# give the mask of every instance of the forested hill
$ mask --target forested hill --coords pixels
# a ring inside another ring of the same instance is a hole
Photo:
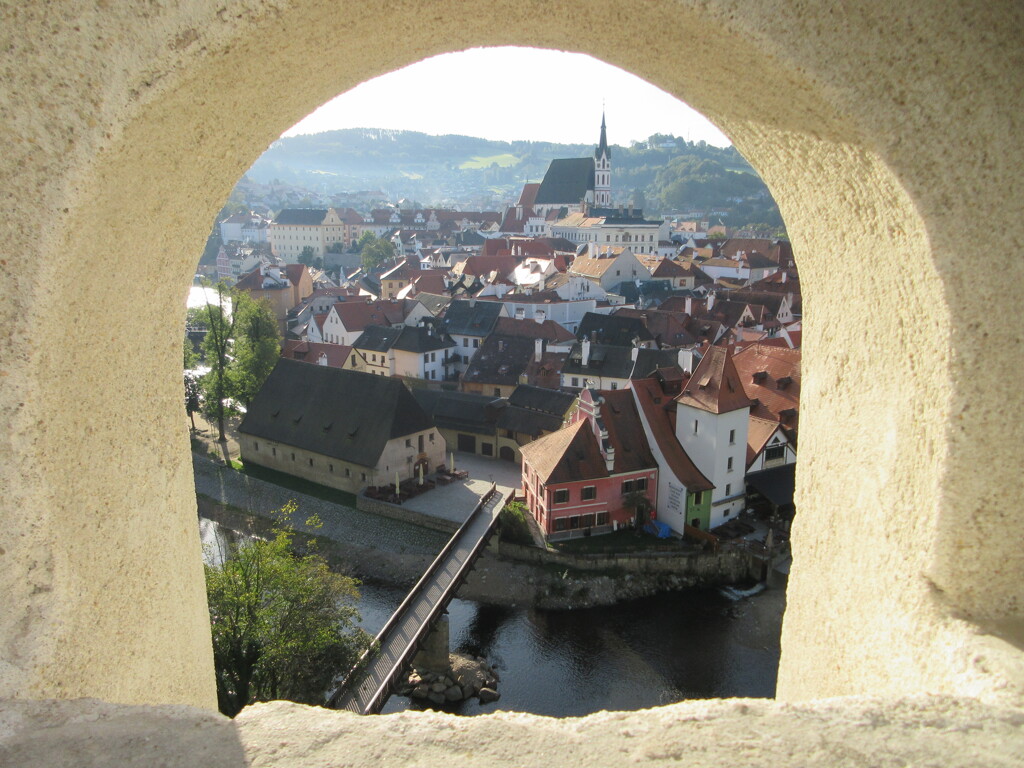
[[[278,140],[263,154],[246,175],[260,184],[277,181],[329,193],[381,188],[394,198],[409,197],[428,205],[452,204],[497,206],[515,200],[524,182],[541,180],[552,158],[586,156],[594,152],[594,144],[560,144],[524,141],[504,142],[457,135],[434,136],[418,132],[381,129],[344,129],[313,135],[294,136]],[[756,219],[776,224],[777,208],[773,216],[757,219],[759,213],[770,214],[774,204],[757,174],[733,147],[721,148],[668,135],[654,135],[647,141],[627,147],[612,145],[613,191],[616,203],[631,202],[667,212],[706,208],[732,208],[742,201]]]

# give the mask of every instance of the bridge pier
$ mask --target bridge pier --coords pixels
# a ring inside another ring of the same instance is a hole
[[[424,640],[422,646],[413,659],[412,668],[434,672],[447,672],[450,666],[449,652],[450,634],[448,613],[444,613],[437,620],[433,628]]]

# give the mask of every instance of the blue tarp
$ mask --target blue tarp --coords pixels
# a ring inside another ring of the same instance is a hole
[[[659,538],[668,538],[671,534],[671,530],[668,525],[659,521],[652,520],[644,525],[644,531],[649,533]]]

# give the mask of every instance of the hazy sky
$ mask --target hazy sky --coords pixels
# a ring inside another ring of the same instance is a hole
[[[628,145],[658,132],[725,147],[731,142],[700,114],[658,88],[621,69],[582,54],[527,48],[503,47],[471,50],[437,56],[366,82],[326,103],[286,132],[285,136],[352,127],[372,127],[414,130],[432,134],[459,134],[506,141],[516,139],[588,144],[597,142],[603,101],[607,116],[608,139],[611,144]]]

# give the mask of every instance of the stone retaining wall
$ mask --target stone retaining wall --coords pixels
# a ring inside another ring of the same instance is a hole
[[[739,551],[712,553],[680,553],[662,552],[610,554],[569,554],[544,550],[501,541],[499,551],[501,557],[514,560],[549,565],[583,571],[620,571],[643,574],[669,574],[695,577],[702,583],[733,583],[748,578],[757,578],[760,573],[760,564],[749,552]]]
[[[425,514],[402,506],[379,500],[371,499],[363,495],[356,495],[356,508],[363,511],[384,516],[450,534],[455,533],[459,527],[457,523]]]

